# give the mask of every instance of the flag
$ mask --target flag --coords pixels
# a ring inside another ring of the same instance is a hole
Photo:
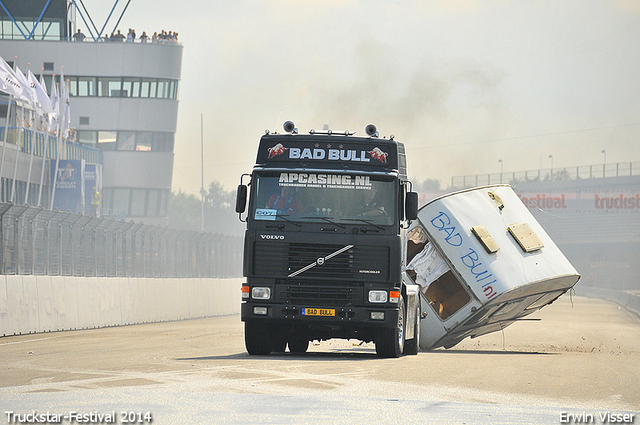
[[[55,75],[52,79],[52,82],[50,98],[52,107],[52,112],[48,114],[49,116],[49,132],[54,134],[57,130],[57,122],[60,108],[59,105],[59,99],[57,87],[55,80]]]
[[[24,94],[21,100],[26,100],[31,105],[34,110],[37,110],[37,106],[34,98],[33,98],[31,89],[27,77],[22,73],[17,65],[14,74],[19,82]]]
[[[52,108],[50,99],[46,92],[46,91],[38,81],[33,73],[28,69],[28,81],[30,86],[33,93],[33,96],[37,103],[44,113],[48,113],[52,112]]]
[[[30,95],[26,92],[27,88],[23,88],[18,78],[10,66],[0,56],[0,91],[11,95],[18,99],[30,101]]]
[[[71,117],[70,116],[69,94],[64,77],[62,70],[61,69],[60,82],[60,114],[62,119],[60,126],[61,133],[64,138],[68,138],[69,134]]]

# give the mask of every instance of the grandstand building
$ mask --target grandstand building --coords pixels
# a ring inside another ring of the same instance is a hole
[[[100,215],[155,225],[167,225],[167,204],[172,182],[175,137],[178,109],[178,95],[183,46],[174,41],[141,42],[140,37],[129,43],[125,40],[109,41],[93,26],[94,31],[88,30],[83,41],[73,41],[80,19],[83,28],[90,28],[86,10],[78,10],[76,0],[0,0],[0,55],[12,66],[16,66],[25,72],[28,68],[38,77],[41,73],[48,87],[62,72],[68,85],[72,132],[69,140],[64,140],[58,158],[55,137],[29,127],[29,120],[23,119],[23,113],[33,113],[14,102],[7,122],[8,96],[0,96],[0,123],[2,130],[9,129],[3,156],[1,201],[49,208],[52,180],[52,167],[57,159],[83,160],[88,164],[101,164],[102,174],[97,184],[101,187]]]

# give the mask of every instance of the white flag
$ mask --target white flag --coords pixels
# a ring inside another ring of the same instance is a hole
[[[55,75],[52,79],[52,82],[50,98],[52,107],[52,111],[49,115],[49,132],[54,134],[57,130],[57,123],[59,112],[59,99],[57,87],[55,80]]]
[[[22,100],[29,101],[30,97],[26,93],[19,81],[14,72],[8,64],[0,56],[0,91],[11,95],[17,98]]]
[[[64,138],[68,138],[69,134],[70,124],[71,119],[70,114],[69,96],[69,92],[66,86],[66,82],[64,78],[63,72],[61,70],[60,81],[60,116],[62,120],[60,125],[61,129],[61,133]]]
[[[27,77],[22,73],[20,69],[16,65],[16,69],[14,74],[19,82],[23,90],[24,95],[22,99],[29,102],[34,110],[37,110],[37,106],[30,87]]]
[[[44,113],[48,113],[52,112],[52,108],[51,103],[46,91],[38,81],[33,73],[28,69],[28,81],[37,103],[40,107]]]

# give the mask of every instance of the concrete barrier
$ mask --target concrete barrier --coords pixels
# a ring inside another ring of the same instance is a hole
[[[0,336],[134,324],[189,319],[234,314],[240,312],[242,278],[226,279],[176,279],[80,277],[1,275],[0,280]]]

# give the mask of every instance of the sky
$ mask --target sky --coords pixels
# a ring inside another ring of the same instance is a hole
[[[640,161],[640,0],[360,0],[245,0],[223,1],[199,0],[131,0],[118,28],[125,34],[132,27],[138,32],[177,31],[184,46],[172,189],[198,195],[201,184],[201,116],[203,120],[204,186],[215,180],[231,191],[240,181],[240,175],[251,172],[259,139],[266,130],[282,132],[283,121],[292,120],[302,133],[328,125],[332,130],[352,130],[363,136],[366,124],[375,123],[382,137],[392,134],[406,146],[410,179],[437,179],[445,189],[453,176],[545,169],[620,162]],[[98,28],[105,21],[114,1],[83,0]],[[111,30],[127,2],[120,0],[106,29]]]

